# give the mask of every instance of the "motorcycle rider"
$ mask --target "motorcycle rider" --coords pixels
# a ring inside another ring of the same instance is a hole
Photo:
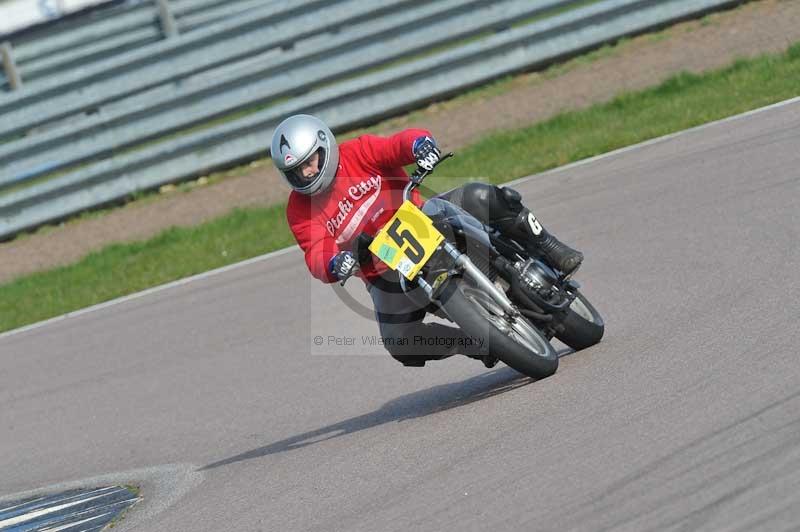
[[[403,190],[410,179],[402,167],[415,162],[424,168],[432,168],[442,155],[430,132],[424,129],[406,129],[388,137],[365,135],[338,144],[333,134],[324,122],[314,116],[299,114],[287,118],[276,127],[271,144],[271,157],[277,169],[292,189],[287,206],[287,220],[312,275],[326,284],[346,279],[355,273],[364,280],[373,302],[380,333],[390,354],[406,366],[424,366],[427,360],[436,360],[458,353],[481,359],[489,366],[492,362],[485,346],[462,341],[466,338],[460,329],[436,323],[422,323],[427,311],[400,290],[398,274],[370,255],[359,268],[359,258],[353,255],[353,241],[362,231],[373,236],[392,217],[403,202]],[[562,243],[545,230],[530,210],[522,204],[520,194],[512,188],[471,182],[438,196],[451,202],[530,249],[540,251],[549,263],[565,273],[575,272],[584,255]],[[424,354],[411,342],[395,341],[414,337],[438,339],[434,342],[422,342],[426,346]],[[410,199],[420,208],[424,203],[417,189]]]

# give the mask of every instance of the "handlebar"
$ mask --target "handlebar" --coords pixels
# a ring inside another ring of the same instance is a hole
[[[411,175],[409,184],[406,185],[403,196],[404,200],[410,200],[410,196],[412,191],[419,186],[422,182],[435,168],[437,166],[447,159],[454,156],[454,152],[448,152],[442,156],[436,164],[429,170],[418,166],[415,171]]]
[[[418,166],[415,170],[409,177],[409,181],[404,190],[403,196],[404,200],[410,200],[411,192],[420,185],[425,178],[440,164],[445,160],[454,156],[454,152],[448,152],[442,156],[436,164],[429,170]],[[352,251],[356,257],[358,266],[353,272],[355,274],[360,265],[368,259],[370,253],[368,249],[374,237],[362,232],[358,236],[354,241]],[[340,281],[340,286],[345,286],[347,279]]]

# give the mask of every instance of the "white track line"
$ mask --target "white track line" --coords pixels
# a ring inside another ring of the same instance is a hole
[[[0,334],[0,340],[18,334],[36,329],[70,318],[79,316],[140,298],[148,295],[207,278],[245,266],[266,260],[299,249],[296,245],[223,267],[162,285],[59,316]],[[513,180],[505,185],[515,185],[539,177],[584,165],[600,160],[669,140],[673,138],[778,108],[800,102],[800,96],[784,101],[705,124],[645,141],[596,156],[585,159],[543,172]]]

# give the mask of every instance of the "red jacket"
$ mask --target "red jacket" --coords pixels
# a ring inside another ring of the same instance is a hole
[[[403,201],[403,190],[410,179],[402,167],[414,162],[412,143],[418,137],[432,135],[425,129],[407,129],[389,137],[366,135],[344,142],[339,146],[340,158],[336,176],[328,189],[314,196],[291,192],[287,207],[287,220],[298,244],[305,254],[306,263],[312,275],[326,283],[331,283],[337,280],[328,270],[329,260],[341,250],[352,250],[353,240],[363,231],[373,236],[392,217]],[[372,278],[388,268],[373,256],[373,262],[362,266],[360,276],[365,279]],[[412,201],[420,207],[423,203],[417,190],[412,193]]]

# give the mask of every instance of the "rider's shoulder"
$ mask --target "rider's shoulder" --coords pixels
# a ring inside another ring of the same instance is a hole
[[[361,145],[361,136],[360,136],[340,142],[339,147],[339,153],[355,150]]]
[[[300,207],[311,203],[311,196],[304,194],[298,192],[293,190],[289,194],[289,196],[287,204],[287,208]]]
[[[345,152],[349,151],[358,150],[365,142],[369,142],[370,135],[365,134],[352,138],[348,139],[342,142],[339,146],[340,152],[345,151]]]
[[[345,141],[340,146],[340,151],[344,159],[349,159],[354,158],[358,159],[374,157],[374,154],[380,152],[386,148],[387,137],[383,137],[379,135],[366,133]]]

